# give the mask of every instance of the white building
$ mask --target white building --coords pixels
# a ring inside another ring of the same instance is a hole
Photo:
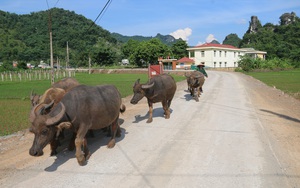
[[[226,45],[209,43],[204,44],[193,47],[187,49],[189,56],[189,58],[194,60],[196,65],[201,64],[199,63],[204,62],[206,67],[211,68],[237,67],[238,65],[238,61],[240,60],[240,56],[247,54],[251,55],[254,58],[260,58],[265,59],[266,52],[261,51],[257,51],[251,48],[238,48],[230,45]]]

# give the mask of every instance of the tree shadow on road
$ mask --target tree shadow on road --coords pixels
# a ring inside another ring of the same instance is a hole
[[[68,150],[68,145],[71,139],[73,133],[69,133],[66,138],[62,141],[62,145],[57,149],[58,153],[54,162],[48,167],[44,169],[45,171],[50,172],[56,171],[58,168],[60,166],[66,162],[70,159],[75,158],[75,148],[72,152]],[[112,137],[108,135],[108,132],[101,129],[97,130],[93,130],[93,135],[92,137],[88,135],[87,136],[87,140],[88,148],[91,154],[91,155],[95,152],[101,147],[107,145],[111,138]],[[121,127],[121,135],[120,137],[116,137],[116,144],[125,138],[125,134],[127,134],[126,129],[125,129]],[[119,122],[120,126],[124,123],[124,119],[119,119]],[[88,163],[88,159],[85,164],[86,166]]]
[[[263,109],[260,109],[260,111],[266,112],[277,116],[284,119],[291,121],[297,122],[300,123],[300,120],[296,118],[291,117],[283,114],[281,114],[271,111]]]

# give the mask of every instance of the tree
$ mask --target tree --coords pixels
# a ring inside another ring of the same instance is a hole
[[[179,40],[171,46],[171,50],[172,54],[171,56],[176,59],[179,59],[183,57],[187,57],[188,55],[188,53],[186,49],[188,48],[188,46],[186,42],[187,41],[185,41],[181,39]]]
[[[223,43],[223,44],[228,45],[233,45],[231,46],[239,47],[241,40],[238,36],[239,35],[235,34],[231,33],[232,34],[227,35],[224,40]]]
[[[122,58],[129,59],[130,62],[132,62],[132,64],[135,64],[135,59],[134,55],[137,48],[140,42],[136,40],[130,39],[127,43],[123,44],[121,48],[122,54]]]
[[[145,66],[145,64],[157,64],[158,62],[158,58],[161,57],[166,57],[168,51],[168,47],[162,43],[159,39],[155,38],[152,39],[148,41],[144,41],[140,43],[139,44],[135,51],[134,56],[134,61],[136,65],[141,66]]]

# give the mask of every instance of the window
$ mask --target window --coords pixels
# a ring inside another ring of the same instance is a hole
[[[234,67],[236,67],[236,62],[234,62]]]
[[[219,67],[223,66],[222,65],[222,62],[219,62]]]
[[[236,52],[234,52],[234,59],[236,56]]]
[[[214,50],[214,57],[216,57],[216,50]]]
[[[214,62],[214,67],[216,67],[216,62]]]
[[[205,57],[205,52],[203,51],[201,51],[201,57]]]
[[[226,61],[224,64],[225,68],[227,64],[227,63]]]
[[[227,51],[225,51],[224,54],[225,58],[227,55]]]
[[[219,57],[221,57],[222,51],[219,51]]]
[[[195,51],[190,51],[190,57],[195,57]]]

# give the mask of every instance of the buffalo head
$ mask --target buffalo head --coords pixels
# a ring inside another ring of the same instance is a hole
[[[33,144],[29,151],[29,154],[33,156],[39,156],[43,155],[43,149],[55,136],[56,131],[57,127],[54,125],[57,125],[64,115],[65,113],[65,109],[64,104],[60,103],[61,108],[60,112],[59,112],[54,116],[53,117],[46,113],[47,109],[47,108],[51,108],[53,104],[53,101],[50,105],[42,104],[37,105],[31,110],[30,117],[30,121],[32,125],[30,128],[30,132],[34,133],[34,139]]]
[[[140,84],[140,79],[139,79],[134,83],[133,87],[133,91],[134,95],[130,102],[132,104],[137,104],[145,95],[146,90],[153,87],[154,86],[154,82],[151,84]]]

